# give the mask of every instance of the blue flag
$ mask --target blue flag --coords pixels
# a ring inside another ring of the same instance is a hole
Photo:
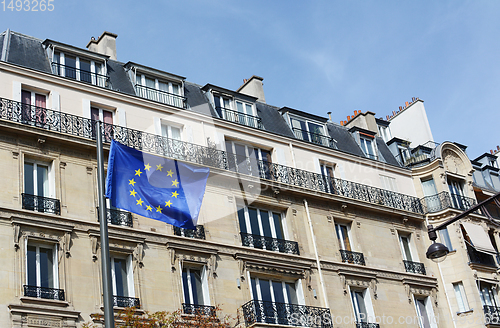
[[[197,167],[180,162],[148,154],[123,145],[113,140],[110,150],[106,183],[106,197],[110,199],[112,206],[132,212],[149,218],[159,220],[181,228],[195,229],[210,169]]]

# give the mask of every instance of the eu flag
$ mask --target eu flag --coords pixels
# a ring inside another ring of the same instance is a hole
[[[146,217],[162,221],[181,228],[195,229],[210,169],[197,167],[180,162],[148,154],[123,145],[113,140],[110,150],[106,183],[106,197],[110,199],[112,206],[132,212]]]

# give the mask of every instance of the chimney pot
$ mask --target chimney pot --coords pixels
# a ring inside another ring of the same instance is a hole
[[[351,120],[351,116],[347,116],[347,120],[350,121]]]
[[[390,116],[388,115],[386,115],[386,120],[389,120],[390,118]]]
[[[406,108],[409,104],[408,102],[405,102],[405,103]]]
[[[340,125],[343,126],[344,124],[344,122],[342,121],[340,121]]]

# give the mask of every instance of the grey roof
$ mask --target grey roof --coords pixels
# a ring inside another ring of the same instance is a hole
[[[400,166],[399,162],[397,161],[392,153],[387,146],[383,139],[379,137],[375,138],[378,150],[381,154],[384,159],[385,159],[386,163],[398,166]]]
[[[345,128],[336,124],[331,123],[327,123],[328,132],[331,137],[337,141],[336,144],[338,150],[346,152],[352,154],[360,156],[365,157],[365,155],[357,143],[354,139],[349,131]]]
[[[289,137],[294,138],[294,135],[287,123],[286,124],[285,120],[279,112],[277,107],[271,106],[265,103],[260,102],[256,102],[257,116],[260,117],[264,126],[265,130],[274,133]]]
[[[213,117],[217,117],[214,110],[204,95],[199,85],[193,83],[185,82],[184,85],[184,95],[187,99],[188,108],[196,112],[211,116]]]
[[[42,40],[36,39],[35,38],[12,32],[10,38],[7,61],[11,63],[23,66],[48,73],[51,73],[51,69],[46,52],[42,45]]]
[[[112,88],[114,90],[126,93],[128,94],[135,95],[135,91],[133,86],[126,72],[122,63],[112,60],[107,60],[107,70]]]

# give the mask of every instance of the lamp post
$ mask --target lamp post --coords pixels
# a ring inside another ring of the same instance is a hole
[[[500,192],[491,197],[476,205],[472,207],[458,215],[448,220],[434,228],[431,224],[427,226],[428,230],[429,239],[433,241],[433,243],[428,249],[425,256],[435,262],[440,262],[444,260],[449,252],[448,248],[444,245],[440,243],[436,243],[437,235],[437,231],[442,229],[455,222],[478,210],[479,209],[483,209],[483,212],[488,213],[485,206],[492,202],[494,202],[500,208],[500,203],[498,199],[496,199],[500,197]]]

